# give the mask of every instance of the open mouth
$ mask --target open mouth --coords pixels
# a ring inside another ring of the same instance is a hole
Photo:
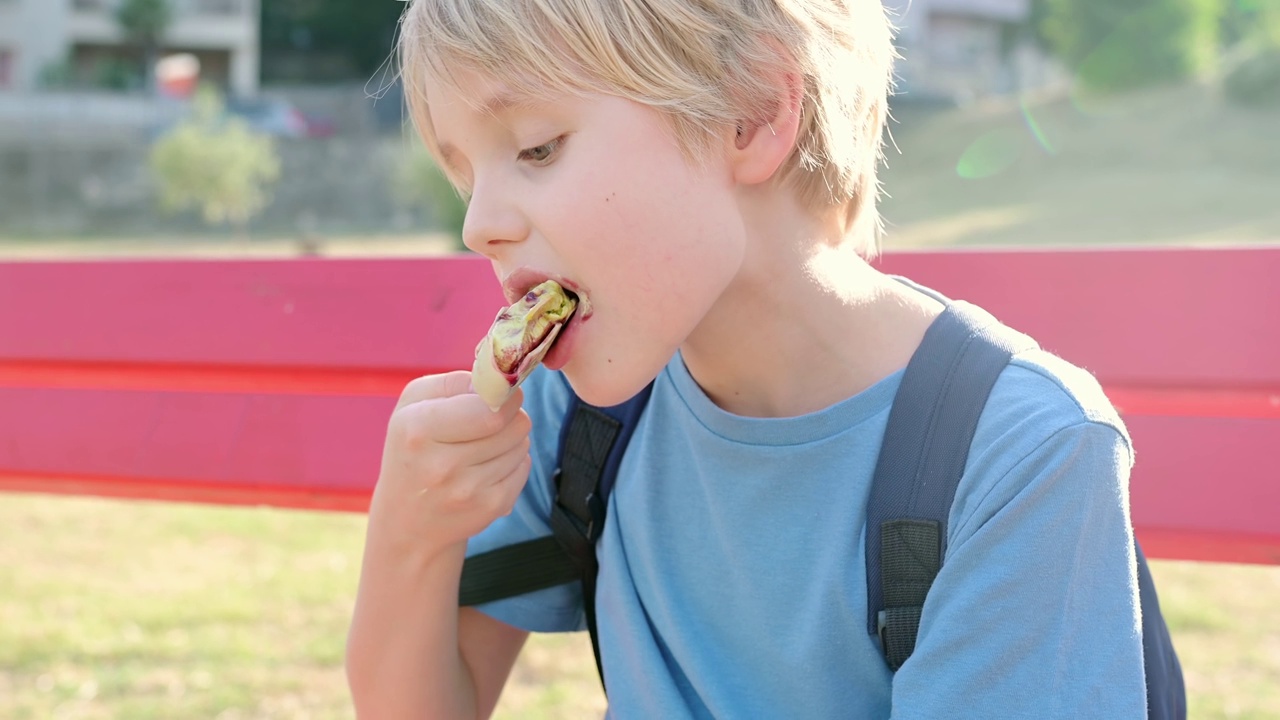
[[[493,343],[494,360],[497,366],[504,373],[516,372],[524,366],[538,362],[577,309],[577,296],[561,287],[553,281],[546,281],[528,291],[520,301],[501,311],[492,326],[489,336]]]
[[[546,280],[530,289],[517,301],[499,312],[489,331],[477,347],[472,380],[473,386],[490,407],[496,410],[544,358],[579,307],[579,296],[553,280]]]

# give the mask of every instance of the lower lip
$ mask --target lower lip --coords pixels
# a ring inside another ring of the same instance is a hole
[[[580,323],[575,315],[562,330],[543,360],[543,365],[552,371],[557,371],[564,367],[570,359]]]

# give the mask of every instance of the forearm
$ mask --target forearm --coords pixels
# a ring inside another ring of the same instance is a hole
[[[366,545],[363,568],[347,648],[346,668],[356,711],[361,720],[439,718],[473,718],[477,716],[475,684],[458,648],[458,586],[466,545],[458,545],[433,554],[386,546],[371,532]]]

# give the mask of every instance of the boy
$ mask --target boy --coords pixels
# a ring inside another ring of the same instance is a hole
[[[470,198],[463,237],[469,248],[489,258],[510,302],[548,278],[576,293],[583,304],[537,372],[495,413],[471,392],[468,372],[420,378],[406,388],[389,424],[382,469],[372,503],[363,573],[349,640],[348,674],[360,718],[487,717],[529,632],[580,630],[584,613],[579,588],[569,584],[473,609],[457,607],[464,556],[550,534],[551,475],[569,388],[594,406],[617,405],[654,380],[653,393],[619,473],[602,538],[597,602],[602,659],[612,716],[624,718],[1144,717],[1145,694],[1127,483],[1132,454],[1123,426],[1091,376],[1042,351],[1023,353],[1001,374],[982,416],[951,512],[945,563],[930,592],[913,656],[893,675],[865,627],[864,503],[901,371],[944,305],[937,294],[870,268],[877,243],[876,177],[893,55],[891,31],[880,2],[861,0],[412,0],[402,25],[404,79],[417,128],[452,180]]]

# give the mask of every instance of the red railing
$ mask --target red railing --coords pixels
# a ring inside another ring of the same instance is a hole
[[[487,263],[468,257],[430,259],[146,261],[0,263],[0,490],[363,511],[375,478],[386,420],[402,385],[416,375],[468,366],[476,342],[502,301]],[[1257,248],[964,251],[889,254],[879,264],[950,295],[982,304],[1006,322],[1037,337],[1046,348],[1096,373],[1124,417],[1138,451],[1131,492],[1133,521],[1148,555],[1201,560],[1280,564],[1280,247]]]

